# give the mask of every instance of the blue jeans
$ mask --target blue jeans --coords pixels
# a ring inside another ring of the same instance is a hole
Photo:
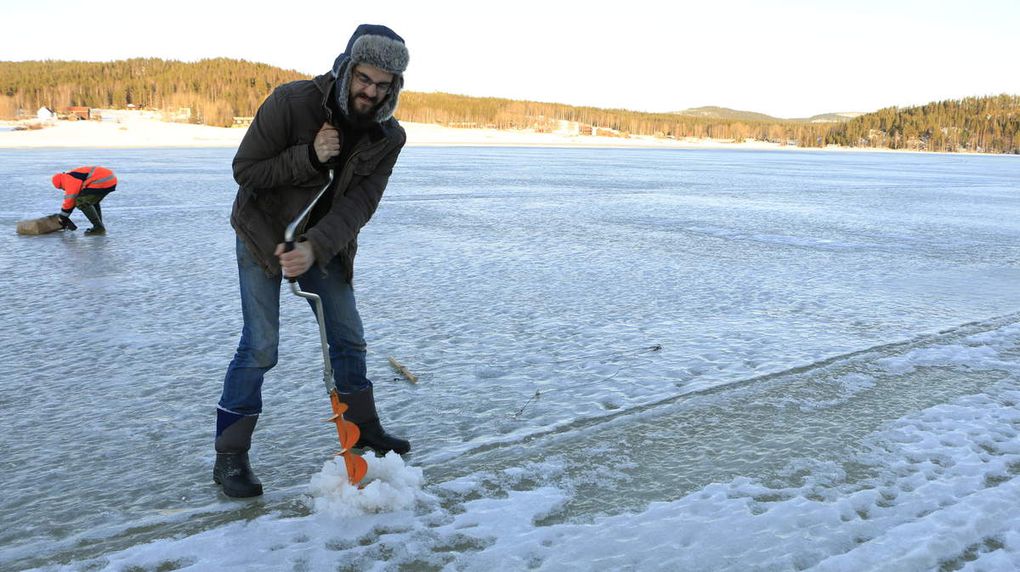
[[[269,276],[251,255],[243,242],[238,238],[236,247],[243,318],[244,325],[236,353],[228,367],[218,408],[239,415],[255,415],[261,413],[262,405],[261,390],[265,373],[277,364],[280,326],[279,308],[282,278]],[[344,278],[344,271],[337,257],[329,262],[325,276],[315,265],[297,280],[301,290],[318,294],[322,300],[326,332],[335,386],[342,393],[351,393],[372,387],[366,373],[366,349],[362,322],[358,313],[352,286]],[[310,326],[318,333],[317,325],[313,322]],[[309,304],[314,312],[314,306],[309,299]]]

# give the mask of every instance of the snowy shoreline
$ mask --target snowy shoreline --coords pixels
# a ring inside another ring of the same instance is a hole
[[[155,114],[137,111],[103,111],[103,121],[33,121],[19,124],[41,126],[22,130],[12,130],[19,122],[0,122],[0,128],[6,127],[11,130],[0,130],[0,148],[147,148],[170,147],[237,147],[245,132],[246,128],[226,128],[161,121]],[[727,140],[690,138],[679,140],[647,136],[613,137],[578,135],[567,124],[561,131],[545,133],[523,130],[505,130],[474,128],[454,128],[431,124],[402,122],[408,136],[407,146],[471,146],[512,147],[697,149],[788,150],[805,150],[798,147],[755,141],[737,143]],[[828,149],[854,150],[832,147]]]
[[[228,128],[162,121],[152,112],[103,110],[103,121],[0,121],[0,149],[65,148],[237,148],[247,128]],[[944,153],[880,148],[828,146],[821,148],[809,148],[759,141],[734,142],[726,139],[697,138],[671,139],[637,135],[618,137],[579,135],[566,121],[560,131],[543,133],[527,130],[507,130],[476,128],[454,128],[433,124],[401,122],[407,133],[407,147],[495,147],[641,149],[703,149],[759,151],[774,150],[817,152],[822,151],[850,152],[911,153],[959,155],[996,155],[981,153]],[[27,129],[14,129],[33,125]]]

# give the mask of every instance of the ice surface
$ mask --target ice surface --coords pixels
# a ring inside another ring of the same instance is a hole
[[[318,333],[306,304],[284,292],[280,364],[269,376],[251,458],[268,494],[250,502],[229,501],[211,483],[214,405],[241,326],[229,214],[234,190],[228,150],[1,151],[1,246],[0,377],[0,569],[411,569],[1010,570],[1020,567],[1019,485],[1020,321],[1020,163],[1009,157],[853,153],[417,148],[404,151],[378,212],[361,237],[355,284],[369,345],[369,366],[385,425],[415,445],[409,456],[371,459],[368,486],[348,489],[333,458],[336,436],[322,422],[330,407],[322,389]],[[16,236],[15,221],[54,212],[61,196],[47,183],[52,172],[95,162],[114,168],[122,184],[103,204],[109,235]],[[422,379],[412,386],[389,367],[392,355]]]

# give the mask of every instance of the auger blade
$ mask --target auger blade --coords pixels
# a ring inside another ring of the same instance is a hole
[[[338,431],[341,447],[345,450],[352,449],[358,441],[360,437],[360,429],[355,424],[340,418],[337,422]]]
[[[364,477],[367,472],[367,462],[360,456],[355,454],[350,451],[360,439],[360,430],[357,425],[344,419],[343,414],[348,409],[348,405],[339,401],[339,397],[335,391],[330,393],[331,406],[334,414],[327,420],[336,424],[337,431],[342,450],[340,454],[343,458],[351,485],[357,485]]]
[[[348,451],[343,454],[344,460],[350,483],[356,486],[363,480],[367,473],[368,465],[365,459]]]
[[[331,399],[331,403],[333,410],[334,414],[330,417],[323,421],[330,422],[335,422],[339,419],[342,419],[342,414],[346,412],[348,408],[347,405],[334,399]]]

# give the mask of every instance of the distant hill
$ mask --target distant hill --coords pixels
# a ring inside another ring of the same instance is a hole
[[[580,133],[595,133],[606,136],[625,137],[641,135],[672,139],[695,138],[710,138],[739,141],[750,139],[808,146],[821,146],[829,126],[775,119],[767,120],[754,120],[669,113],[648,113],[617,109],[572,106],[564,104],[514,100],[499,98],[483,98],[443,93],[425,93],[407,92],[402,95],[397,115],[400,120],[464,127],[488,127],[500,129],[533,129],[539,131],[549,131],[557,129],[561,122],[578,124]]]
[[[675,113],[682,115],[719,119],[747,121],[772,122],[783,122],[836,123],[847,121],[863,114],[862,112],[835,112],[816,115],[806,118],[798,118],[786,119],[755,112],[738,110],[723,107],[705,106],[704,107],[690,108]]]
[[[828,113],[815,115],[805,119],[798,119],[798,121],[803,121],[815,123],[838,123],[845,122],[865,114],[865,112],[839,112],[835,113]]]
[[[737,110],[723,107],[709,106],[703,106],[701,107],[691,108],[675,112],[676,114],[697,117],[716,119],[751,121],[778,122],[784,120],[764,114],[754,112]]]

